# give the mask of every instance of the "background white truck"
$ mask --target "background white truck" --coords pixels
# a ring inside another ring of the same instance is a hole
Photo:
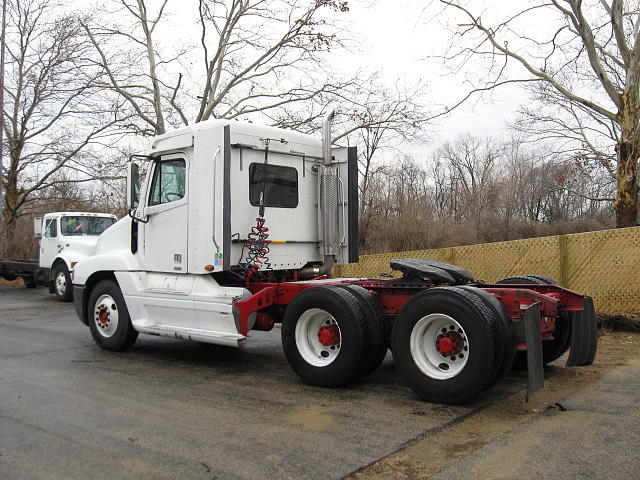
[[[331,145],[330,114],[325,118],[323,140],[291,131],[226,120],[208,120],[156,137],[148,154],[130,159],[127,194],[130,213],[98,238],[95,254],[80,261],[74,271],[74,303],[79,319],[89,327],[95,342],[103,349],[124,350],[132,346],[140,333],[236,346],[247,340],[253,331],[268,330],[280,322],[283,348],[291,367],[307,383],[326,387],[342,385],[375,371],[391,346],[397,369],[421,397],[432,402],[463,403],[497,383],[516,362],[528,366],[530,393],[543,385],[543,365],[558,358],[570,348],[568,365],[589,365],[596,352],[596,323],[591,299],[563,288],[541,276],[512,277],[494,285],[476,281],[462,268],[426,259],[395,259],[389,266],[403,275],[384,279],[331,278],[332,265],[358,261],[358,174],[356,149]],[[140,185],[139,173],[142,162],[149,166],[146,180]]]
[[[71,274],[77,262],[95,253],[95,248],[98,236],[117,221],[117,216],[104,213],[72,212],[53,212],[34,219],[34,234],[39,243],[39,260],[10,260],[0,261],[0,277],[11,281],[21,277],[27,287],[35,287],[39,285],[47,286],[50,292],[56,295],[60,301],[71,301],[73,293],[71,281]]]

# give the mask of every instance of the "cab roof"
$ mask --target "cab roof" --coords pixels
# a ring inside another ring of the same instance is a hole
[[[262,139],[267,138],[280,141],[284,143],[310,146],[315,149],[321,148],[323,142],[314,136],[290,130],[269,126],[246,122],[218,119],[211,119],[171,131],[153,138],[151,142],[151,150],[163,150],[166,145],[176,146],[183,146],[186,140],[190,145],[193,140],[193,136],[196,132],[200,132],[217,129],[229,125],[232,136],[245,136],[258,137]],[[277,150],[277,141],[274,146]],[[179,141],[177,137],[183,137]],[[190,140],[186,139],[191,136]]]

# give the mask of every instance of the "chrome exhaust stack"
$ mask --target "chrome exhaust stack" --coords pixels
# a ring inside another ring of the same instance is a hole
[[[331,142],[331,124],[335,114],[335,109],[331,109],[324,115],[322,129],[322,164],[318,168],[318,227],[320,244],[324,257],[323,265],[302,268],[298,272],[298,278],[302,279],[315,277],[330,274],[332,268],[335,263],[339,245],[338,218],[338,169],[336,165],[332,165]]]
[[[331,125],[332,121],[335,116],[335,109],[331,109],[325,114],[323,118],[322,133],[322,151],[323,161],[324,165],[330,165],[332,160],[331,149],[332,140],[331,137]]]
[[[323,121],[323,164],[320,168],[319,173],[319,189],[318,193],[319,223],[319,235],[326,263],[326,257],[331,256],[335,257],[338,253],[339,243],[338,220],[338,170],[337,165],[332,165],[331,145],[332,147],[331,128],[331,124],[335,114],[335,110],[331,109],[325,115]]]

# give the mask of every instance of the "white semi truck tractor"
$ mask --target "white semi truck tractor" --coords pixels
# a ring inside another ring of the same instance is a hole
[[[58,300],[65,302],[71,301],[73,292],[71,281],[71,274],[77,262],[93,254],[95,249],[98,236],[117,221],[117,217],[111,214],[82,212],[53,212],[34,218],[34,235],[39,244],[39,260],[8,260],[0,261],[0,277],[10,281],[21,277],[27,287],[45,286],[49,288],[50,293],[55,294]]]
[[[97,345],[108,350],[130,349],[140,333],[234,346],[250,340],[252,336],[281,324],[282,347],[293,370],[307,383],[327,387],[341,386],[376,370],[391,347],[397,370],[424,400],[461,404],[497,383],[515,363],[529,367],[529,394],[543,386],[543,365],[557,359],[569,349],[568,365],[589,365],[596,352],[596,322],[591,299],[538,276],[511,277],[495,284],[479,283],[463,268],[427,259],[401,259],[392,261],[389,267],[399,273],[391,279],[333,278],[331,273],[333,265],[358,261],[358,175],[356,149],[331,145],[330,132],[331,113],[325,117],[323,140],[291,131],[226,120],[209,120],[155,137],[147,154],[130,158],[127,193],[130,213],[98,237],[95,254],[80,261],[73,270],[74,302],[79,319],[88,326]],[[148,172],[143,183],[139,179],[143,165]]]

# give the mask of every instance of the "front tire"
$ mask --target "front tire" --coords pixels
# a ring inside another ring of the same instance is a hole
[[[124,298],[118,285],[114,280],[103,280],[94,287],[89,298],[87,313],[87,318],[93,339],[99,347],[107,350],[122,351],[129,349],[135,342],[138,336],[138,332],[132,326]]]
[[[466,402],[481,392],[498,376],[503,364],[502,356],[496,354],[507,335],[502,322],[485,303],[472,293],[456,287],[434,288],[417,293],[404,305],[394,323],[391,342],[396,366],[416,393],[424,400],[439,403],[457,404]]]
[[[65,264],[61,263],[57,263],[53,269],[54,292],[58,300],[62,302],[71,302],[73,294],[72,283],[70,273]]]

